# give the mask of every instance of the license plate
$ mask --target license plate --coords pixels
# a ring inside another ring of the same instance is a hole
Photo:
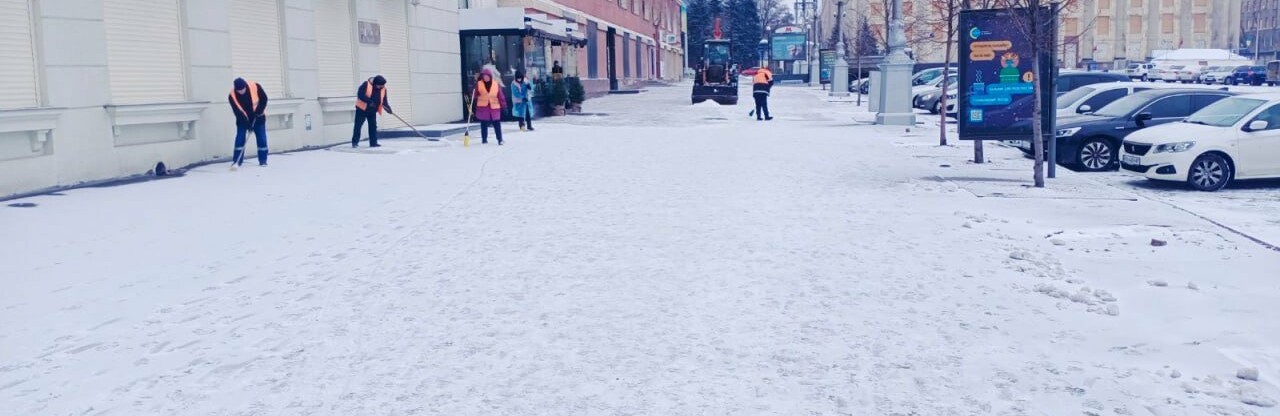
[[[1021,148],[1028,148],[1030,147],[1030,143],[1028,141],[1022,140],[1011,140],[1007,141],[1007,143],[1013,146]]]
[[[1131,155],[1123,155],[1122,158],[1123,163],[1131,165],[1140,166],[1141,164],[1141,158],[1137,156]]]

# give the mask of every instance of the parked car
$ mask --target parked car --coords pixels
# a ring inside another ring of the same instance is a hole
[[[1269,86],[1274,86],[1280,83],[1280,61],[1269,61],[1266,66],[1266,81]]]
[[[919,86],[931,83],[939,79],[944,73],[949,74],[957,74],[958,72],[956,68],[951,67],[945,68],[939,67],[922,70],[913,75],[912,80],[912,86]]]
[[[1060,73],[1056,79],[1056,92],[1058,96],[1083,86],[1101,83],[1116,82],[1126,82],[1130,80],[1127,75],[1121,73],[1099,72],[1071,72],[1069,73]]]
[[[1116,82],[1114,83],[1104,83],[1084,86],[1057,97],[1056,106],[1057,118],[1062,118],[1091,113],[1113,102],[1130,94],[1158,87],[1149,83],[1133,82]]]
[[[927,108],[922,105],[922,97],[931,91],[940,90],[944,79],[943,77],[940,77],[930,82],[925,84],[912,87],[912,103],[913,107],[923,109]],[[958,73],[950,73],[945,79],[948,79],[949,85],[953,85],[958,83]]]
[[[918,108],[927,110],[932,114],[937,114],[942,111],[941,102],[942,97],[945,95],[948,101],[948,108],[954,108],[954,102],[957,98],[958,92],[958,83],[952,83],[944,95],[941,87],[922,95],[921,104]],[[951,110],[952,114],[955,111]]]
[[[1211,67],[1203,71],[1200,82],[1207,85],[1226,84],[1235,67],[1228,66],[1218,66],[1214,67]]]
[[[1156,66],[1154,64],[1146,63],[1130,63],[1125,72],[1128,77],[1132,80],[1136,80],[1147,81],[1150,70]]]
[[[1125,139],[1121,156],[1121,168],[1134,174],[1154,180],[1186,182],[1192,188],[1203,191],[1218,191],[1234,180],[1280,178],[1280,93],[1263,94],[1232,97],[1217,102],[1195,113],[1180,123],[1168,124],[1137,132]]]
[[[1183,65],[1175,65],[1164,69],[1159,72],[1159,76],[1158,80],[1163,81],[1167,83],[1178,82],[1178,74],[1187,66]]]
[[[1183,84],[1197,83],[1206,66],[1192,65],[1188,65],[1177,73],[1177,80]]]
[[[1127,135],[1144,128],[1178,121],[1203,108],[1234,93],[1219,90],[1176,88],[1160,88],[1135,93],[1115,101],[1091,114],[1059,119],[1057,127],[1057,163],[1085,171],[1101,171],[1118,167],[1119,147]],[[1030,145],[1020,144],[1020,148],[1026,153],[1031,154]]]
[[[1229,79],[1229,84],[1234,85],[1248,85],[1259,86],[1266,82],[1266,67],[1262,66],[1254,66],[1244,65],[1235,67]]]

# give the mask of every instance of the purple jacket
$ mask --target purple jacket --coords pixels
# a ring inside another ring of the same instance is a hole
[[[501,121],[502,108],[482,107],[477,106],[475,116],[477,120],[484,121]],[[497,89],[498,101],[503,109],[509,105],[504,89],[496,79],[493,88]],[[479,90],[478,85],[475,91]]]

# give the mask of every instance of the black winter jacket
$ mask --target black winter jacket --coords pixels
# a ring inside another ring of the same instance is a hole
[[[247,91],[245,94],[234,94],[235,100],[239,102],[241,106],[252,114],[254,119],[260,119],[264,117],[266,106],[267,108],[268,98],[267,94],[260,84],[254,83],[257,84],[259,100],[257,108],[253,108],[252,99]],[[231,96],[228,96],[228,102],[235,117],[237,126],[248,128],[253,124],[251,119],[245,116],[236,105]]]

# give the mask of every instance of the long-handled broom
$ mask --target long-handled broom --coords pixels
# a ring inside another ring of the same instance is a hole
[[[474,115],[474,111],[472,108],[471,103],[474,102],[475,96],[474,92],[469,101],[464,96],[464,104],[466,107],[468,114],[468,118],[466,124],[466,129],[464,133],[463,140],[463,147],[469,147],[470,135],[470,126]]]
[[[439,141],[439,138],[429,138],[419,131],[412,125],[399,116],[395,113],[390,113],[396,118],[403,124],[408,127],[417,134],[424,139],[430,141]]]

